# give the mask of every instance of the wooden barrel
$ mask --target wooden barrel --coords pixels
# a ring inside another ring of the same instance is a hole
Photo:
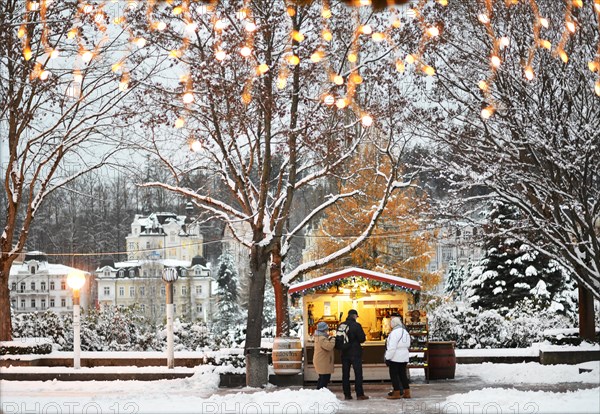
[[[272,351],[272,361],[275,374],[280,375],[294,375],[302,372],[302,346],[300,338],[290,337],[276,337],[274,339]]]
[[[454,348],[455,344],[454,342],[428,342],[428,374],[430,380],[443,379],[455,379],[456,357]]]

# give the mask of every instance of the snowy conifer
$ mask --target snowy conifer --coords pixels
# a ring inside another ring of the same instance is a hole
[[[238,278],[237,270],[230,252],[226,251],[220,256],[217,268],[217,301],[217,311],[213,321],[213,326],[214,332],[222,332],[231,328],[240,321],[240,308],[238,302],[238,294],[237,292]]]

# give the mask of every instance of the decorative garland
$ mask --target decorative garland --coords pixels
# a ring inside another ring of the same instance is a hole
[[[340,279],[324,283],[320,285],[304,289],[293,293],[291,298],[295,299],[308,294],[313,294],[319,292],[327,292],[332,288],[337,288],[337,292],[328,292],[331,293],[342,293],[342,289],[361,287],[366,287],[367,292],[388,291],[401,291],[415,293],[413,289],[408,288],[390,283],[377,280],[368,279],[361,276],[353,276],[346,278]]]

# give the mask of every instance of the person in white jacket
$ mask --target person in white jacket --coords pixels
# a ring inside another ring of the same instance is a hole
[[[391,324],[392,330],[386,340],[386,344],[385,361],[389,368],[389,373],[393,389],[386,398],[390,399],[411,398],[409,383],[407,375],[407,364],[409,360],[409,349],[411,340],[410,335],[403,324],[400,316],[394,316],[391,320]]]

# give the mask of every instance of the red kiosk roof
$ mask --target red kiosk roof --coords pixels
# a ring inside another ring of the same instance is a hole
[[[289,293],[290,294],[329,283],[336,280],[352,277],[361,277],[368,279],[376,280],[416,291],[420,291],[421,287],[419,282],[410,279],[389,275],[379,272],[358,268],[350,268],[332,273],[308,280],[290,286]]]

